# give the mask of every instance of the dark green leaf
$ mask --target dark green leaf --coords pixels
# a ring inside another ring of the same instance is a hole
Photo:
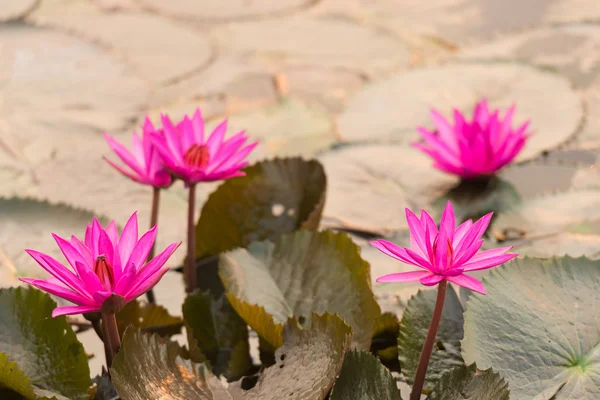
[[[209,360],[216,375],[224,375],[230,380],[240,379],[248,370],[252,364],[249,352],[248,331],[246,324],[237,314],[224,295],[216,300],[207,292],[197,291],[187,297],[183,305],[183,313],[187,326],[187,333],[193,335],[197,347]]]
[[[255,331],[276,348],[280,344],[277,333],[272,330],[285,323],[289,317],[295,316],[301,325],[310,324],[309,316],[314,312],[320,314],[327,312],[339,314],[354,330],[353,343],[363,349],[369,349],[375,318],[381,313],[371,290],[369,264],[360,257],[359,248],[343,233],[299,231],[291,234],[282,235],[277,243],[257,242],[250,245],[247,250],[240,249],[221,255],[220,273],[229,300],[238,313]],[[273,322],[269,326],[262,324],[272,316]]]
[[[511,399],[600,399],[600,324],[597,308],[600,303],[600,263],[584,258],[561,257],[544,260],[527,258],[514,260],[492,271],[484,281],[488,294],[484,296],[475,294],[470,297],[465,317],[465,335],[462,344],[463,356],[468,363],[476,362],[481,368],[494,368],[510,383]]]
[[[362,351],[353,351],[348,352],[345,358],[340,375],[336,381],[329,400],[400,400],[401,398],[396,382],[390,371],[381,364],[378,359],[369,353]]]
[[[127,327],[131,326],[141,329],[142,332],[149,333],[156,333],[162,336],[169,336],[179,334],[183,325],[182,318],[171,316],[165,308],[159,305],[147,303],[139,301],[132,301],[125,306],[121,311],[117,313],[117,320],[119,331],[122,337]]]
[[[178,344],[168,340],[164,340],[155,335],[145,334],[133,329],[128,329],[124,336],[122,346],[114,361],[111,370],[111,376],[117,392],[124,400],[168,399],[175,400],[223,400],[231,398],[217,377],[214,376],[204,364],[196,364],[179,356],[180,348]]]
[[[19,394],[28,399],[37,399],[35,394],[29,378],[25,374],[18,366],[16,363],[10,360],[7,354],[0,353],[0,393],[1,395],[3,390],[11,390]],[[6,396],[8,396],[7,392]]]
[[[316,161],[305,161],[300,158],[286,158],[260,162],[245,169],[246,176],[226,181],[216,191],[211,194],[204,206],[196,228],[196,248],[198,258],[213,256],[238,247],[244,247],[253,242],[267,239],[274,240],[282,233],[288,233],[302,228],[314,230],[318,228],[326,194],[326,178],[322,165]]]
[[[0,352],[6,354],[30,380],[33,390],[37,396],[56,397],[61,400],[68,399],[87,399],[87,390],[91,383],[87,358],[83,348],[63,316],[52,319],[51,314],[56,304],[47,294],[35,289],[0,289]],[[32,394],[28,389],[20,393],[26,396]],[[14,389],[14,382],[10,387]]]
[[[490,369],[483,371],[477,369],[475,363],[470,366],[460,366],[444,374],[427,398],[427,400],[509,400],[509,392],[508,385],[500,375]]]
[[[320,316],[312,313],[309,329],[301,329],[295,320],[289,320],[285,326],[284,339],[284,345],[275,352],[276,364],[268,368],[261,374],[255,387],[245,392],[240,386],[240,382],[229,388],[235,400],[272,400],[291,399],[314,400],[323,399],[334,384],[336,377],[339,373],[343,363],[344,357],[350,345],[351,337],[351,329],[341,319],[334,315],[327,314]]]
[[[424,386],[424,392],[430,391],[443,374],[455,367],[464,365],[460,352],[460,341],[463,337],[463,310],[457,295],[453,288],[449,287],[447,291],[441,319],[436,337],[436,343],[429,363]],[[437,295],[437,290],[421,291],[410,299],[400,324],[400,330],[398,338],[398,351],[401,369],[408,383],[412,384],[415,375],[423,345],[428,331]]]
[[[464,221],[468,219],[477,219],[490,212],[499,213],[515,207],[520,203],[521,199],[518,193],[511,183],[495,176],[489,179],[481,180],[462,181],[448,192],[439,198],[435,200],[434,205],[437,209],[440,216],[448,200],[452,201],[454,208],[457,221]]]

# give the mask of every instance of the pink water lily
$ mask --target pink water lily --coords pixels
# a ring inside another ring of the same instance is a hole
[[[470,219],[457,227],[453,207],[449,201],[443,212],[439,228],[429,214],[423,210],[419,219],[411,210],[406,209],[406,215],[410,231],[410,248],[403,248],[385,240],[378,240],[369,242],[383,253],[404,263],[416,266],[421,270],[390,274],[378,278],[376,282],[419,282],[427,286],[433,286],[445,280],[483,294],[487,293],[481,282],[465,273],[473,271],[488,269],[502,264],[514,258],[518,254],[505,254],[512,246],[487,250],[479,252],[484,241],[481,237],[485,232],[493,214],[487,214],[474,223]]]
[[[435,127],[435,131],[430,131],[422,127],[417,128],[421,134],[424,142],[418,142],[413,145],[433,158],[435,167],[441,170],[467,179],[493,174],[512,161],[523,148],[530,134],[526,133],[529,121],[524,123],[516,129],[512,128],[515,105],[511,106],[501,119],[498,110],[490,111],[486,100],[482,99],[475,107],[472,121],[468,121],[460,111],[454,109],[454,120],[451,125],[438,111],[432,110],[432,116]]]
[[[154,243],[157,231],[156,225],[138,239],[138,229],[137,212],[129,218],[120,236],[114,220],[104,229],[96,218],[86,228],[84,242],[72,235],[69,241],[53,233],[55,240],[72,269],[67,267],[48,255],[29,249],[25,251],[33,257],[40,266],[54,277],[47,280],[20,278],[21,281],[28,283],[42,290],[76,304],[76,306],[56,307],[51,316],[67,315],[100,311],[105,301],[114,294],[123,298],[125,302],[130,302],[152,288],[169,269],[162,267],[181,243],[173,243],[154,258],[146,263],[147,256]]]
[[[110,147],[129,169],[123,167],[104,157],[111,166],[124,175],[137,182],[156,187],[168,187],[171,183],[172,177],[164,167],[151,138],[151,133],[156,132],[156,130],[147,116],[145,122],[142,128],[142,135],[141,139],[135,131],[132,136],[132,146],[133,154],[124,146],[105,132],[104,136]]]
[[[166,114],[161,116],[164,134],[153,133],[152,137],[166,167],[174,174],[187,184],[208,181],[222,180],[245,175],[241,170],[249,163],[245,159],[258,143],[256,142],[243,146],[248,139],[243,130],[225,141],[225,135],[227,128],[226,120],[217,126],[209,136],[205,138],[205,124],[199,108],[191,119],[187,115],[175,126]]]

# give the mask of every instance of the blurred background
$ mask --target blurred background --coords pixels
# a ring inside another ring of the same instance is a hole
[[[261,141],[251,160],[296,155],[321,160],[328,175],[328,193],[323,226],[351,231],[377,276],[398,270],[398,264],[366,246],[366,237],[403,237],[405,230],[404,207],[426,204],[458,181],[431,168],[431,161],[409,145],[418,138],[417,126],[431,127],[429,110],[432,106],[449,116],[454,106],[470,114],[474,103],[485,96],[495,108],[517,105],[516,124],[530,119],[533,136],[515,164],[501,175],[522,195],[543,200],[529,206],[538,219],[559,214],[570,222],[590,215],[582,209],[570,219],[563,205],[577,203],[598,211],[599,204],[565,198],[545,200],[556,193],[578,193],[600,186],[596,163],[600,138],[600,9],[596,0],[77,0],[0,0],[0,286],[18,285],[17,276],[40,276],[42,271],[22,250],[29,247],[60,257],[49,233],[80,235],[93,214],[124,222],[134,209],[140,210],[140,222],[149,219],[151,189],[127,181],[102,160],[103,155],[112,156],[101,135],[104,131],[129,144],[131,131],[138,130],[146,114],[157,123],[161,111],[176,119],[200,107],[211,128],[228,117],[228,136],[245,129],[251,138]],[[159,223],[159,248],[185,237],[186,195],[180,182],[163,195]],[[178,316],[184,295],[179,275],[169,273],[157,288],[157,299]],[[417,290],[405,285],[394,292],[396,306]],[[199,208],[216,185],[198,186]],[[593,232],[585,238],[588,248],[600,246],[600,237]],[[184,257],[181,249],[171,260],[175,267]],[[90,330],[82,340],[98,341]],[[93,371],[97,374],[103,358],[98,356]],[[573,238],[561,237],[558,248]]]

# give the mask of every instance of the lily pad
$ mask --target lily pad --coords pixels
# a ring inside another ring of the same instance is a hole
[[[37,398],[30,381],[26,374],[25,374],[13,360],[12,362],[6,353],[0,353],[0,394],[1,394],[9,390],[20,395],[29,400],[36,400]]]
[[[165,308],[160,305],[147,303],[139,301],[132,301],[125,306],[117,315],[117,322],[120,334],[123,335],[129,326],[140,329],[144,333],[155,333],[161,336],[172,336],[180,333],[183,325],[182,318],[171,316]]]
[[[399,372],[397,339],[399,331],[399,320],[395,313],[386,312],[377,317],[375,321],[373,336],[370,349],[370,352],[377,356],[384,364],[390,368],[396,368]]]
[[[98,46],[54,30],[23,24],[7,24],[0,27],[0,40],[3,54],[0,63],[1,96],[12,101],[3,103],[0,113],[0,123],[3,127],[3,143],[0,160],[11,160],[15,170],[22,174],[31,174],[31,168],[49,160],[55,159],[60,153],[73,154],[74,140],[84,141],[96,138],[104,131],[114,132],[126,127],[142,108],[146,100],[147,90],[142,82],[127,65],[115,58]],[[37,110],[34,114],[23,110]],[[97,150],[89,154],[95,154],[99,157]],[[32,176],[32,185],[37,180]]]
[[[404,208],[419,209],[425,207],[432,201],[456,184],[457,178],[433,169],[429,158],[411,147],[400,145],[359,145],[346,147],[323,154],[318,158],[323,164],[329,180],[329,192],[324,212],[325,216],[334,220],[343,227],[382,235],[407,227]]]
[[[441,319],[436,338],[436,345],[431,356],[423,388],[424,392],[429,392],[444,374],[455,367],[465,365],[460,353],[460,341],[463,337],[463,309],[456,293],[451,286],[447,291]],[[401,369],[408,383],[413,383],[424,341],[427,335],[437,296],[437,290],[421,291],[409,301],[400,323],[400,329],[398,339],[398,351]]]
[[[326,314],[322,316],[311,314],[310,328],[306,329],[300,328],[295,320],[291,320],[286,324],[284,334],[284,345],[275,352],[276,364],[268,368],[259,376],[258,381],[254,387],[247,391],[243,391],[239,384],[229,388],[234,400],[276,400],[292,398],[307,400],[316,400],[323,399],[334,384],[336,378],[339,374],[351,341],[351,329],[337,316]]]
[[[511,399],[591,399],[600,397],[600,361],[598,357],[598,348],[600,341],[600,321],[595,317],[596,305],[600,303],[600,272],[598,262],[583,258],[562,257],[545,260],[528,258],[515,260],[492,271],[485,281],[488,296],[472,296],[465,314],[465,335],[461,344],[464,358],[468,363],[475,362],[481,368],[492,368],[510,382]]]
[[[350,100],[347,108],[338,121],[339,132],[343,139],[349,141],[367,141],[408,143],[418,139],[417,126],[432,127],[429,109],[434,108],[448,116],[454,106],[470,116],[474,104],[483,97],[487,97],[492,107],[506,108],[516,103],[515,125],[531,120],[530,129],[535,133],[516,159],[521,161],[534,158],[543,152],[552,149],[565,142],[578,130],[583,118],[583,108],[579,97],[571,87],[570,82],[562,76],[541,69],[514,63],[456,63],[439,66],[434,66],[394,75],[367,86]]]
[[[409,62],[409,53],[405,45],[393,36],[381,30],[377,30],[346,19],[321,17],[296,16],[288,18],[266,19],[249,22],[228,24],[217,27],[211,32],[224,54],[252,54],[256,63],[286,66],[311,66],[343,69],[375,75],[402,67],[407,66]]]
[[[65,259],[50,233],[55,233],[63,237],[69,237],[73,234],[82,236],[88,223],[90,223],[94,215],[90,211],[72,208],[63,204],[53,204],[26,198],[15,198],[0,198],[0,249],[9,262],[17,268],[17,273],[21,275],[45,277],[47,273],[23,250],[27,248],[34,249],[50,255],[58,260]]]
[[[400,393],[396,385],[396,381],[389,370],[382,365],[376,357],[369,353],[362,351],[351,350],[346,356],[339,376],[331,393],[330,400],[401,400]]]
[[[600,235],[589,233],[580,233],[576,232],[575,226],[568,227],[566,231],[545,235],[520,242],[515,243],[514,247],[514,251],[520,255],[525,256],[543,258],[549,258],[553,256],[558,256],[567,255],[573,257],[585,256],[591,259],[600,259]]]
[[[103,13],[98,13],[62,14],[42,19],[45,24],[66,29],[80,36],[92,39],[106,45],[132,63],[141,73],[145,79],[156,84],[165,84],[205,66],[212,58],[212,51],[209,39],[200,32],[162,17],[144,13]],[[111,29],[105,29],[109,24]]]
[[[110,372],[112,380],[117,392],[123,399],[132,400],[143,400],[165,398],[176,400],[196,399],[201,400],[222,400],[231,399],[226,389],[204,364],[196,364],[179,356],[180,348],[177,343],[170,341],[163,342],[157,336],[144,334],[133,329],[129,329],[124,336],[122,346],[114,361]]]
[[[206,2],[194,0],[174,0],[169,2],[165,2],[158,0],[141,0],[141,3],[150,9],[161,14],[174,16],[187,19],[195,19],[203,21],[222,21],[240,19],[245,19],[290,13],[311,4],[313,0],[254,0],[250,2],[242,0],[224,0],[218,3]]]
[[[260,144],[257,149],[267,155],[288,156],[301,156],[308,157],[313,156],[318,152],[330,148],[337,140],[333,130],[333,124],[329,115],[323,110],[317,106],[310,106],[295,98],[287,98],[273,105],[228,117],[228,130],[235,133],[244,129],[253,140],[258,140]],[[208,124],[208,129],[212,131],[223,119],[217,118]]]
[[[529,198],[523,201],[520,206],[515,209],[499,215],[492,226],[492,230],[497,238],[501,240],[520,237],[533,238],[542,234],[558,233],[571,225],[577,224],[589,219],[600,219],[600,190],[573,190],[567,192],[538,197]]]
[[[444,374],[427,399],[428,400],[509,400],[509,390],[508,385],[500,375],[490,369],[484,371],[478,370],[475,364],[468,366],[460,366]]]
[[[0,354],[8,355],[8,360],[4,356],[4,364],[9,370],[2,373],[2,379],[18,378],[23,375],[28,376],[29,382],[6,381],[0,383],[30,399],[32,389],[37,397],[55,397],[59,400],[87,399],[87,390],[91,383],[86,355],[83,347],[66,321],[64,316],[52,318],[51,314],[56,305],[49,295],[35,289],[0,289]],[[13,361],[20,371],[14,371],[14,376],[9,369],[15,366],[7,360]]]
[[[185,319],[188,336],[193,336],[198,349],[207,357],[216,375],[224,375],[230,380],[240,379],[249,369],[252,365],[249,351],[248,330],[245,322],[237,314],[224,295],[216,300],[209,293],[197,291],[187,297],[183,306],[183,314]]]
[[[220,274],[228,297],[238,313],[263,339],[268,340],[271,335],[265,326],[253,324],[246,314],[249,310],[237,306],[242,302],[264,307],[265,312],[272,316],[275,324],[283,324],[294,315],[302,325],[311,323],[306,319],[313,313],[322,314],[326,312],[338,314],[353,330],[353,346],[364,349],[369,349],[375,318],[381,313],[371,290],[369,264],[360,258],[359,249],[347,235],[340,233],[300,231],[294,233],[281,235],[277,242],[254,242],[245,249],[240,249],[221,255]],[[277,341],[270,341],[271,346],[278,346]]]
[[[0,22],[4,22],[8,21],[21,19],[23,18],[36,7],[40,0],[4,0],[0,6]]]
[[[327,181],[323,168],[317,161],[305,161],[299,158],[288,158],[264,161],[253,165],[245,169],[246,176],[227,181],[210,195],[202,210],[196,229],[196,250],[198,258],[218,255],[224,251],[246,246],[253,241],[269,239],[276,240],[279,235],[301,229],[314,230],[318,228],[322,210],[325,200]]]

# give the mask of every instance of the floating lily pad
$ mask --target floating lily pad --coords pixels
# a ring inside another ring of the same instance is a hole
[[[367,141],[408,143],[418,139],[417,126],[432,127],[429,109],[434,108],[448,116],[454,106],[471,116],[473,105],[483,97],[487,98],[492,106],[507,109],[512,103],[516,104],[515,125],[531,120],[530,130],[536,133],[529,140],[517,159],[522,160],[530,159],[565,142],[576,132],[583,118],[583,108],[580,100],[567,79],[557,74],[528,66],[511,63],[458,63],[425,68],[397,74],[369,85],[351,99],[345,112],[340,116],[338,125],[340,134],[346,141]]]
[[[600,27],[589,24],[571,25],[547,27],[503,36],[481,45],[475,46],[467,46],[461,49],[456,57],[466,60],[516,60],[539,66],[556,69],[567,76],[579,87],[586,87],[598,73],[596,66],[600,61],[598,54],[600,50]]]
[[[282,235],[276,243],[266,242],[254,242],[247,249],[238,249],[220,256],[220,275],[231,303],[241,317],[265,340],[269,340],[269,331],[267,326],[257,325],[245,315],[249,310],[238,307],[239,301],[264,307],[265,312],[272,316],[275,323],[281,325],[294,315],[302,325],[311,323],[306,319],[313,313],[322,314],[326,312],[338,314],[353,330],[353,345],[358,348],[369,349],[375,318],[381,312],[375,300],[371,288],[368,263],[360,258],[359,250],[345,234],[336,234],[328,231],[320,232],[299,231],[294,233]],[[268,343],[275,347],[279,344],[274,340]]]
[[[165,83],[192,72],[206,65],[212,56],[212,49],[207,37],[193,29],[161,17],[145,13],[99,13],[63,14],[44,18],[43,23],[67,29],[80,36],[98,41],[119,53],[139,70],[145,78],[153,83]],[[110,25],[110,29],[105,28]]]
[[[567,255],[573,257],[585,256],[591,259],[596,259],[600,258],[600,235],[591,235],[568,232],[561,232],[528,240],[523,243],[515,244],[514,251],[522,256],[526,256],[544,258],[549,258],[553,256],[558,256]]]
[[[0,22],[4,22],[23,18],[35,8],[40,1],[41,0],[4,0],[0,5]]]
[[[155,333],[161,336],[172,336],[180,333],[183,325],[182,318],[171,316],[165,308],[160,305],[145,303],[138,301],[132,301],[125,306],[117,315],[117,323],[121,337],[129,326],[140,329],[143,333]]]
[[[454,185],[458,179],[434,169],[429,158],[411,147],[400,145],[368,145],[366,146],[352,146],[328,152],[319,157],[325,168],[329,181],[329,192],[324,212],[325,216],[335,220],[341,227],[371,232],[381,235],[407,227],[404,208],[408,207],[414,210],[424,208],[432,201]]]
[[[201,400],[221,400],[231,399],[226,389],[204,364],[196,364],[181,357],[179,345],[171,341],[162,342],[156,335],[149,335],[130,329],[125,334],[121,348],[114,361],[110,372],[112,380],[117,392],[123,399],[132,400],[143,400],[165,398],[176,400],[196,399]]]
[[[276,240],[280,234],[302,229],[314,230],[318,228],[325,199],[327,181],[322,166],[316,161],[305,161],[299,158],[265,160],[245,169],[246,176],[227,181],[211,194],[203,208],[196,229],[196,250],[198,258],[218,255],[224,251],[246,246],[253,241],[269,239]]]
[[[396,385],[396,381],[389,370],[381,364],[379,360],[371,354],[363,351],[358,351],[352,350],[346,356],[340,374],[330,395],[330,400],[401,400],[400,393]]]
[[[188,296],[183,306],[183,314],[187,325],[186,329],[189,336],[193,336],[198,349],[207,357],[216,375],[224,375],[230,380],[240,379],[252,365],[249,351],[248,332],[246,324],[237,314],[224,295],[216,300],[208,293],[199,291]]]
[[[20,24],[9,24],[0,27],[0,41],[2,45],[2,56],[0,63],[1,96],[12,101],[3,103],[0,113],[0,123],[3,127],[3,143],[0,160],[8,159],[13,160],[19,173],[27,173],[34,166],[56,157],[61,153],[72,154],[75,150],[73,139],[85,140],[96,137],[103,131],[115,132],[127,126],[140,111],[146,99],[147,91],[143,84],[126,64],[111,56],[98,46],[57,31]]]
[[[447,291],[442,315],[436,338],[436,345],[431,356],[423,388],[424,392],[429,392],[444,374],[457,366],[465,365],[460,353],[460,341],[463,337],[463,309],[456,293],[451,286]],[[398,353],[402,372],[408,383],[413,384],[424,341],[427,335],[437,296],[437,290],[421,291],[409,301],[400,323],[400,329],[398,339]]]
[[[176,0],[165,2],[158,0],[141,0],[141,3],[148,8],[163,14],[174,16],[181,18],[189,18],[204,21],[220,21],[227,20],[244,19],[289,13],[303,7],[310,5],[313,0],[254,0],[250,2],[243,0],[224,0],[217,3],[197,1],[198,0]]]
[[[9,390],[20,395],[29,400],[36,400],[37,398],[30,380],[14,361],[11,361],[8,355],[4,353],[0,353],[0,394],[2,394]]]
[[[584,258],[563,257],[544,260],[527,258],[514,260],[504,266],[494,269],[485,280],[488,296],[471,296],[465,316],[465,334],[461,346],[466,363],[476,362],[479,368],[493,368],[509,382],[511,399],[551,398],[556,400],[569,399],[591,399],[600,397],[600,362],[598,358],[598,346],[600,342],[600,321],[593,317],[600,302],[600,270],[597,262]]]
[[[399,372],[397,339],[399,330],[399,321],[396,314],[389,312],[385,312],[376,318],[373,333],[373,337],[371,343],[370,352],[377,356],[385,365],[391,368],[396,368]]]
[[[407,66],[409,61],[409,54],[404,44],[390,34],[341,18],[321,18],[298,16],[288,18],[262,19],[260,21],[228,24],[216,28],[211,32],[225,54],[253,54],[256,62],[288,66],[310,65],[319,67],[338,68],[372,74],[376,74]]]
[[[309,157],[314,155],[318,152],[330,148],[337,140],[333,130],[333,124],[329,115],[323,110],[318,107],[308,105],[296,99],[289,98],[272,105],[245,113],[228,117],[228,130],[232,132],[246,131],[252,140],[258,140],[260,144],[257,149],[266,155],[289,156],[302,156]],[[222,118],[217,118],[208,125],[211,131],[222,122]]]
[[[510,392],[508,385],[500,375],[490,369],[484,371],[478,370],[474,363],[470,366],[460,366],[448,372],[442,376],[438,383],[433,389],[427,400],[463,400],[467,399],[480,400],[508,400]]]
[[[91,383],[89,376],[89,369],[84,349],[63,316],[55,318],[51,317],[52,310],[57,306],[50,296],[37,289],[0,289],[0,354],[4,364],[9,370],[0,373],[0,386],[7,387],[32,400],[31,389],[39,397],[55,397],[59,400],[88,399],[87,390]],[[14,362],[20,371],[9,372]],[[28,381],[14,381],[24,375],[28,377]]]
[[[306,329],[300,328],[295,320],[291,320],[285,325],[284,340],[284,345],[275,352],[276,364],[268,368],[259,376],[258,381],[252,389],[245,391],[238,385],[229,388],[234,400],[278,400],[290,398],[312,400],[322,399],[329,392],[342,368],[343,361],[351,341],[351,329],[337,316],[326,314],[322,316],[311,314],[310,328]]]
[[[65,260],[50,233],[55,233],[63,237],[69,237],[74,234],[82,238],[86,225],[92,221],[93,214],[88,211],[73,208],[60,204],[52,204],[31,199],[15,198],[0,198],[0,249],[8,262],[14,266],[20,275],[46,277],[45,271],[23,250],[27,248],[35,249],[49,255],[59,260]]]
[[[538,197],[530,198],[522,201],[521,205],[515,209],[499,215],[492,225],[492,230],[498,239],[533,238],[541,234],[557,233],[572,225],[577,224],[589,219],[600,219],[600,190],[573,190],[567,192]]]

